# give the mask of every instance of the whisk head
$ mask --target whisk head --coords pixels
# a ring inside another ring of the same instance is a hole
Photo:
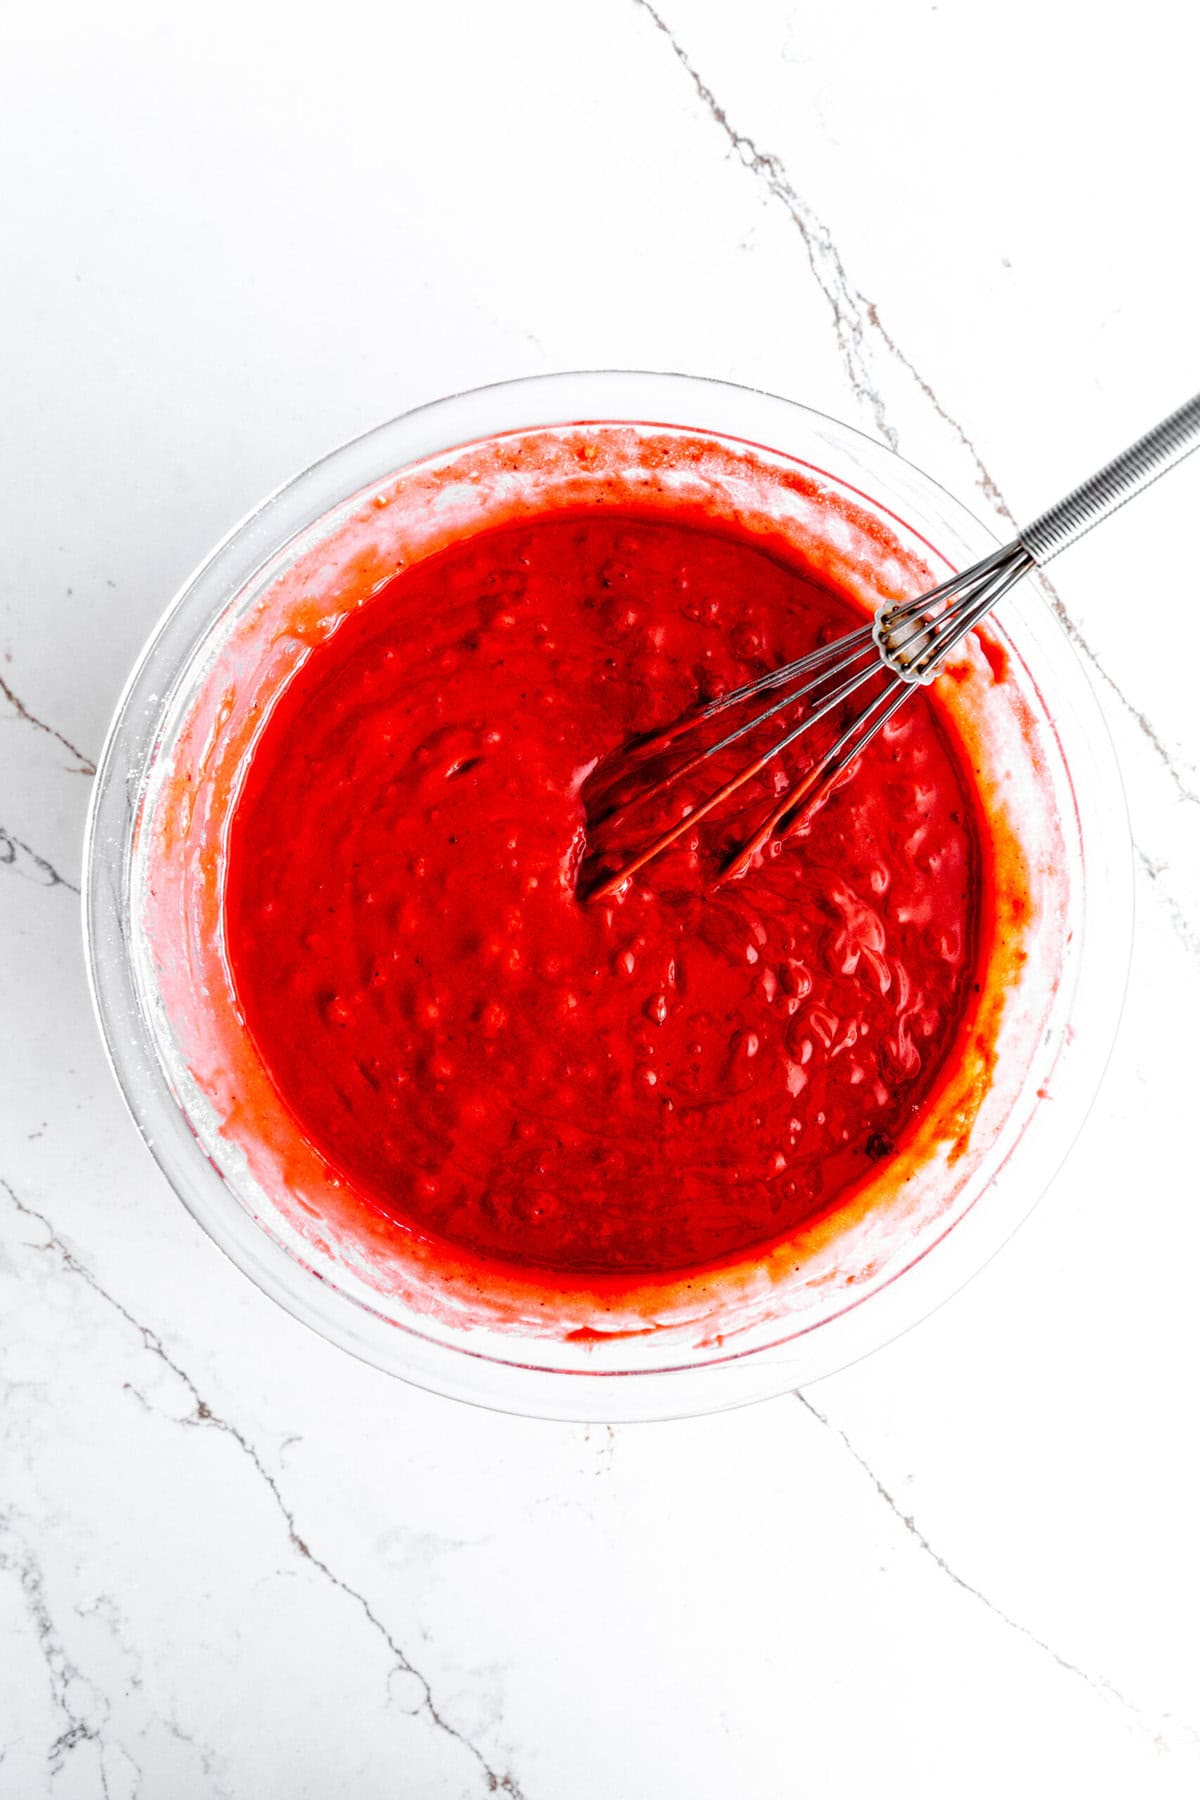
[[[691,711],[656,733],[627,742],[596,766],[583,786],[587,842],[576,890],[584,901],[612,895],[638,872],[769,770],[773,796],[769,812],[748,830],[740,829],[717,870],[718,882],[744,874],[758,855],[774,852],[841,780],[851,778],[857,758],[916,688],[932,681],[954,649],[1034,563],[1032,555],[1020,538],[910,601],[884,603],[872,622]],[[833,741],[815,753],[802,741],[823,719],[831,721]]]

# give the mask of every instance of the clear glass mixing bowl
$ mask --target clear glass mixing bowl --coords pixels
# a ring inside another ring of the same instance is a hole
[[[722,1284],[625,1296],[583,1291],[547,1311],[534,1294],[476,1281],[473,1293],[413,1264],[381,1272],[371,1246],[332,1231],[311,1194],[292,1190],[222,1091],[219,1030],[239,1029],[221,956],[219,915],[198,924],[185,862],[219,864],[224,819],[212,818],[194,847],[172,783],[188,735],[218,739],[263,668],[247,675],[246,633],[307,583],[326,579],[330,595],[380,518],[434,520],[421,471],[439,470],[443,519],[475,519],[489,481],[509,480],[487,448],[502,437],[512,466],[544,469],[569,444],[587,476],[579,445],[594,438],[615,462],[649,430],[726,445],[721,469],[681,465],[668,479],[727,482],[729,505],[775,505],[794,473],[796,493],[777,502],[790,530],[824,532],[869,602],[872,572],[820,496],[848,498],[910,570],[965,566],[995,542],[961,504],[897,456],[838,422],[770,395],[686,376],[590,372],[538,377],[465,393],[416,410],[337,450],[278,490],[229,534],[172,601],[129,678],[105,744],[88,825],[84,901],[88,963],[95,1005],[115,1075],[146,1144],[195,1219],[264,1292],[333,1342],[392,1373],[438,1392],[516,1413],[584,1419],[643,1419],[715,1410],[803,1385],[877,1348],[933,1309],[986,1261],[1032,1207],[1077,1135],[1107,1060],[1122,1004],[1132,921],[1131,855],[1119,771],[1095,698],[1062,632],[1031,587],[1006,600],[1000,638],[1014,674],[991,710],[1014,715],[991,749],[1000,781],[1016,780],[1012,813],[1041,811],[1030,832],[1048,895],[1038,971],[1007,1005],[1018,1022],[966,1158],[930,1160],[903,1208],[882,1192],[862,1208]],[[767,500],[740,485],[741,454],[767,471]]]

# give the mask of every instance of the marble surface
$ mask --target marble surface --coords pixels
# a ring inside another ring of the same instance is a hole
[[[769,387],[841,416],[897,446],[991,521],[1033,511],[1196,388],[1193,65],[1174,0],[1144,0],[1132,32],[1079,34],[1077,8],[851,0],[822,10],[777,0],[629,0],[181,7],[64,4],[12,9],[0,69],[4,504],[0,564],[0,1370],[0,1794],[7,1800],[200,1800],[204,1797],[604,1800],[1045,1794],[1180,1796],[1200,1791],[1197,1355],[1196,1007],[1200,994],[1200,735],[1183,629],[1194,600],[1199,465],[1182,470],[1054,568],[1053,604],[1093,678],[1123,765],[1135,835],[1139,914],[1125,1023],[1096,1108],[1067,1167],[1017,1238],[958,1298],[888,1351],[804,1394],[687,1425],[601,1429],[509,1420],[409,1391],[322,1343],[260,1296],[196,1230],[142,1149],[105,1066],[86,995],[78,919],[82,820],[105,724],[141,639],[184,574],[257,497],[329,445],[439,393],[528,371],[577,366],[676,367]]]

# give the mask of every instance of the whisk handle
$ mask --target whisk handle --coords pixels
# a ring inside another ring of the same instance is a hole
[[[1197,394],[1078,487],[1019,532],[1019,540],[1038,565],[1044,565],[1200,446],[1200,398]]]

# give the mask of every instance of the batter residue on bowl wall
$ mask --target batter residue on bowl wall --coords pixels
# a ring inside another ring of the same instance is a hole
[[[513,1331],[575,1342],[678,1329],[694,1344],[818,1316],[901,1270],[945,1231],[1007,1121],[1044,1028],[1064,950],[1061,834],[1028,704],[1000,658],[968,643],[944,692],[916,698],[799,839],[766,865],[713,893],[684,843],[612,901],[581,906],[573,892],[589,764],[624,738],[857,622],[876,600],[910,594],[931,578],[937,557],[899,521],[816,470],[748,445],[664,426],[605,423],[533,429],[440,453],[357,497],[256,578],[212,627],[139,818],[141,977],[169,1059],[181,1058],[193,1126],[267,1228],[359,1293],[452,1329]]]

